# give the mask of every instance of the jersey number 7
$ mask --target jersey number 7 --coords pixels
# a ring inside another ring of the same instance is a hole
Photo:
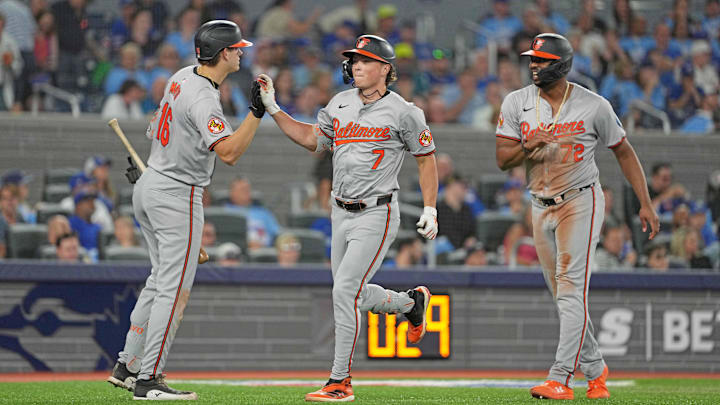
[[[163,107],[161,119],[158,125],[158,129],[156,137],[160,141],[162,146],[164,147],[168,144],[169,140],[169,126],[172,119],[172,109],[167,101]]]
[[[376,170],[384,156],[384,150],[382,149],[377,149],[372,151],[373,154],[377,154],[379,155],[377,159],[372,167],[372,170]]]

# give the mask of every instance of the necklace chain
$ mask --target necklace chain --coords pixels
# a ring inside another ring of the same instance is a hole
[[[560,105],[553,121],[551,125],[546,128],[543,128],[540,119],[539,107],[540,97],[540,89],[539,87],[536,99],[536,115],[537,125],[541,130],[552,131],[554,128],[560,115],[562,109],[566,100],[570,86],[570,82],[567,82],[566,88]]]

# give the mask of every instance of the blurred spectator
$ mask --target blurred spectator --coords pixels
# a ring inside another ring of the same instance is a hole
[[[324,71],[320,70],[315,72],[312,77],[310,85],[316,89],[316,95],[315,100],[318,105],[318,107],[327,105],[334,95],[334,91],[332,74],[328,71]]]
[[[664,22],[672,29],[672,37],[685,49],[689,43],[689,39],[697,37],[701,35],[701,26],[699,22],[696,22],[690,14],[690,6],[688,0],[674,0],[672,10]]]
[[[675,68],[681,61],[682,51],[679,45],[671,40],[671,30],[669,26],[662,23],[655,25],[654,37],[654,46],[648,52],[645,59],[654,58],[658,61],[653,63],[658,67],[660,71],[663,82],[669,82],[672,78],[672,73]]]
[[[56,244],[56,256],[58,261],[72,263],[80,261],[80,245],[77,233],[71,232],[60,235],[57,239]]]
[[[279,74],[278,67],[273,65],[272,40],[259,40],[255,45],[255,53],[251,68],[251,73],[253,78],[259,76],[262,72],[273,78],[277,78],[278,74]]]
[[[140,242],[137,240],[135,232],[135,224],[133,219],[128,216],[120,216],[114,220],[114,239],[111,244],[111,246],[129,247],[135,247],[140,246]]]
[[[466,249],[466,255],[464,261],[464,265],[467,267],[482,267],[488,265],[488,260],[487,253],[482,242],[477,242],[471,246]]]
[[[653,38],[647,34],[647,22],[642,16],[633,14],[629,32],[621,36],[619,43],[626,54],[631,58],[633,62],[637,64],[641,63],[646,56],[649,50],[655,46],[655,42]]]
[[[322,13],[322,8],[315,8],[310,15],[304,20],[298,20],[293,11],[293,0],[275,0],[271,7],[264,12],[259,18],[257,25],[256,32],[257,37],[284,40],[303,36],[309,32]]]
[[[377,20],[376,15],[370,7],[368,0],[356,0],[351,4],[341,6],[324,14],[319,21],[319,25],[324,33],[330,33],[334,31],[335,27],[346,21],[350,22],[358,27],[360,32],[376,32],[377,28]]]
[[[438,86],[441,91],[443,86],[449,85],[455,83],[456,78],[452,70],[451,62],[452,54],[451,50],[445,50],[437,48],[432,51],[432,58],[430,62],[429,69],[425,74],[428,83],[431,88]]]
[[[247,112],[246,108],[241,110],[235,103],[235,101],[233,98],[233,87],[230,81],[224,81],[219,85],[220,101],[223,113],[227,116],[238,117],[241,115]]]
[[[438,236],[447,238],[454,249],[460,249],[471,245],[476,242],[476,222],[469,205],[465,203],[465,199],[467,191],[467,184],[465,180],[455,173],[449,180],[445,186],[443,195],[437,207],[439,228]]]
[[[508,0],[493,0],[493,13],[482,18],[480,25],[481,30],[476,37],[476,48],[486,48],[488,41],[496,41],[500,50],[507,51],[511,49],[511,41],[514,35],[523,29],[522,21],[511,14]]]
[[[81,172],[73,176],[69,181],[72,195],[63,199],[59,204],[64,210],[75,211],[74,201],[76,195],[82,193],[96,195],[96,200],[95,209],[92,215],[92,221],[100,226],[104,230],[109,232],[113,231],[113,222],[111,212],[111,203],[106,199],[97,198],[98,185],[94,179]]]
[[[536,5],[538,8],[540,17],[544,19],[544,23],[551,26],[554,31],[564,36],[570,28],[570,24],[566,18],[562,14],[552,11],[551,7],[550,0],[536,0]]]
[[[698,231],[702,237],[702,244],[706,249],[710,248],[714,250],[720,249],[720,244],[718,241],[718,236],[713,227],[712,216],[706,205],[702,203],[695,203],[691,208],[688,223],[690,227]]]
[[[147,9],[139,9],[133,14],[129,35],[129,40],[140,47],[142,56],[145,58],[153,56],[160,42],[160,38],[153,37],[152,15],[151,11]]]
[[[0,95],[0,111],[13,109],[17,111],[15,93],[15,83],[20,83],[19,80],[23,66],[23,59],[16,41],[8,33],[5,28],[6,22],[6,17],[0,12],[0,90],[3,92]]]
[[[237,178],[230,183],[230,200],[226,205],[227,209],[244,213],[247,219],[248,233],[248,248],[253,249],[261,247],[268,247],[272,245],[273,241],[280,231],[280,227],[273,213],[265,207],[252,205],[252,192],[250,182],[244,178]]]
[[[637,80],[638,85],[641,92],[638,98],[658,109],[664,111],[666,108],[667,88],[661,84],[658,72],[652,65],[646,65],[641,67],[638,73]],[[639,126],[647,128],[661,128],[661,121],[646,114],[642,114],[639,121]]]
[[[34,53],[33,57],[35,64],[35,75],[45,74],[48,81],[54,75],[58,67],[59,49],[57,33],[56,34],[55,20],[53,14],[48,11],[41,11],[37,18],[38,29],[36,32],[34,40]]]
[[[110,45],[112,50],[114,51],[120,48],[130,37],[130,28],[133,17],[137,10],[137,3],[133,0],[118,0],[120,10],[120,14],[112,20],[110,30]]]
[[[667,248],[664,244],[651,242],[646,245],[647,256],[647,260],[645,266],[649,269],[659,272],[665,272],[669,270],[670,265],[670,261],[668,255]]]
[[[206,0],[188,0],[187,8],[191,8],[199,12],[200,18],[200,23],[201,25],[213,19],[211,9],[207,4]]]
[[[702,28],[705,32],[709,38],[717,38],[720,34],[720,0],[705,0],[705,7],[702,24]]]
[[[593,59],[589,56],[584,54],[579,51],[582,38],[582,33],[577,29],[572,29],[567,33],[567,38],[573,49],[578,50],[573,55],[573,60],[571,70],[568,76],[568,80],[578,80],[582,81],[585,77],[593,79],[597,76],[593,71]],[[527,43],[523,46],[527,47]]]
[[[552,28],[545,23],[545,21],[540,14],[539,8],[533,4],[529,4],[524,7],[522,13],[522,29],[515,34],[512,39],[512,49],[525,51],[536,35],[546,32],[553,32]]]
[[[720,170],[714,170],[709,174],[706,190],[706,201],[712,218],[714,219],[716,228],[720,231]]]
[[[12,184],[8,184],[0,186],[0,258],[6,257],[7,253],[7,239],[10,225],[23,222],[21,215],[17,212],[18,196],[19,194],[17,185]]]
[[[294,116],[296,111],[295,106],[295,100],[293,92],[294,88],[292,71],[288,68],[281,68],[278,72],[274,80],[275,94],[276,100],[281,109],[289,114]]]
[[[138,5],[138,8],[147,9],[151,10],[153,25],[153,30],[156,32],[158,36],[163,36],[166,31],[166,25],[168,18],[168,12],[164,1],[158,0],[135,0]]]
[[[332,165],[332,154],[326,151],[315,154],[317,160],[313,172],[316,182],[315,193],[307,198],[303,203],[303,209],[311,211],[321,212],[325,212],[329,215],[331,211],[331,198],[333,170]]]
[[[414,20],[406,20],[401,23],[399,34],[399,42],[395,45],[396,57],[400,57],[397,54],[402,47],[406,47],[407,51],[410,51],[412,56],[417,59],[420,64],[419,68],[423,69],[426,64],[432,57],[432,50],[434,49],[431,43],[419,39],[417,35],[416,24]]]
[[[109,96],[118,92],[125,81],[131,79],[138,83],[144,89],[149,87],[147,75],[140,67],[141,56],[141,50],[137,44],[129,42],[120,49],[120,60],[119,65],[112,68],[105,80],[104,88],[105,94]]]
[[[701,88],[705,94],[712,94],[718,91],[720,83],[720,79],[718,76],[717,68],[711,64],[711,48],[708,42],[704,40],[697,40],[692,43],[690,54],[694,76],[695,85]]]
[[[614,0],[612,8],[612,29],[620,36],[628,35],[631,31],[634,15],[630,5],[630,0]]]
[[[201,245],[205,247],[210,247],[215,246],[217,239],[216,233],[216,229],[213,223],[205,220],[202,231]]]
[[[200,15],[197,10],[190,8],[186,8],[178,15],[178,26],[177,30],[167,35],[165,41],[174,46],[180,58],[183,63],[195,63],[195,55],[194,36],[200,25]]]
[[[34,38],[37,27],[36,22],[26,2],[17,0],[2,0],[0,3],[0,15],[4,15],[5,19],[5,32],[15,40],[21,56],[20,58],[23,62],[23,67],[15,87],[15,97],[14,110],[20,110],[31,92],[29,77],[35,69],[33,56],[34,48]]]
[[[326,34],[322,37],[321,44],[322,49],[325,55],[324,61],[332,66],[337,66],[339,71],[339,66],[342,59],[342,51],[348,49],[353,48],[359,31],[356,25],[349,21],[344,21],[336,26],[331,33]],[[338,83],[342,82],[341,77]]]
[[[680,133],[688,134],[703,135],[710,134],[715,131],[716,128],[713,119],[713,114],[718,108],[718,93],[710,93],[703,95],[700,107],[693,116],[689,117],[679,129]]]
[[[628,270],[633,268],[637,260],[637,254],[632,250],[625,252],[623,248],[624,244],[624,228],[619,225],[613,226],[605,225],[602,236],[602,244],[597,250],[595,257],[595,265],[594,270],[599,271]]]
[[[525,183],[518,179],[508,179],[503,186],[502,192],[498,198],[499,212],[514,215],[520,215],[524,213],[526,209],[525,192],[526,188]]]
[[[539,260],[534,245],[523,246],[523,240],[529,240],[533,237],[532,208],[528,203],[520,220],[511,225],[504,237],[503,242],[504,264],[510,264],[513,259],[519,266],[531,266],[539,264]],[[512,256],[514,250],[516,255],[514,260]]]
[[[142,111],[146,114],[151,113],[159,109],[160,102],[164,95],[165,88],[167,84],[168,78],[161,75],[158,75],[151,83],[150,91],[146,98],[142,102]]]
[[[522,81],[520,77],[518,66],[508,59],[501,59],[498,64],[498,76],[500,87],[500,91],[503,96],[504,97],[511,92],[522,87]]]
[[[603,187],[602,191],[604,196],[605,203],[604,214],[604,226],[618,226],[624,223],[620,218],[615,211],[615,203],[614,192],[611,188],[607,187]]]
[[[53,3],[51,7],[57,29],[59,50],[59,56],[56,83],[62,89],[72,92],[79,92],[87,83],[87,73],[85,65],[87,54],[86,34],[89,26],[86,10],[87,0],[62,0]]]
[[[20,170],[11,170],[3,174],[0,185],[13,185],[17,186],[18,194],[17,212],[21,215],[23,222],[32,224],[36,223],[36,213],[27,200],[29,193],[28,184],[32,181],[33,177]]]
[[[316,120],[318,111],[321,105],[318,101],[319,91],[317,88],[311,85],[306,87],[300,91],[295,102],[295,112],[293,115],[294,119],[304,122],[312,122]]]
[[[695,269],[712,269],[712,265],[710,259],[702,253],[703,244],[701,235],[696,229],[688,227],[685,231],[683,242],[683,251],[684,255],[682,256],[687,262],[690,268]]]
[[[234,243],[230,242],[226,242],[219,245],[216,254],[218,256],[212,259],[220,266],[235,266],[239,265],[242,261],[242,251],[240,247]]]
[[[74,214],[69,217],[71,227],[78,235],[81,246],[86,249],[90,257],[93,261],[97,261],[98,255],[98,246],[99,234],[102,228],[97,224],[92,222],[92,216],[95,210],[95,202],[96,194],[83,190],[74,195],[74,203],[75,207]]]
[[[32,14],[36,19],[36,21],[39,14],[44,11],[48,11],[49,9],[47,0],[30,0],[29,2],[29,6]]]
[[[653,164],[649,185],[648,183],[649,194],[654,205],[660,215],[672,213],[676,207],[687,202],[688,194],[682,184],[673,182],[673,172],[672,167],[669,163],[663,162]],[[639,212],[639,202],[635,201],[633,213]]]
[[[444,86],[442,90],[442,96],[447,107],[447,119],[451,122],[457,122],[466,125],[470,125],[473,121],[476,113],[485,105],[482,93],[477,91],[477,81],[472,68],[467,68],[460,73],[457,81]],[[492,130],[496,129],[493,124]],[[500,98],[500,103],[502,102],[502,98]],[[493,104],[490,108],[494,108]]]
[[[489,82],[485,88],[485,101],[480,108],[476,109],[473,114],[471,123],[473,128],[489,133],[495,131],[498,121],[499,114],[503,99],[500,85],[496,82]]]
[[[102,201],[109,211],[113,211],[116,194],[109,178],[109,170],[113,162],[108,158],[102,155],[97,155],[86,158],[83,169],[85,175],[95,181],[100,200]]]
[[[671,85],[668,92],[668,113],[673,128],[680,127],[688,118],[692,117],[701,106],[703,101],[704,93],[702,89],[695,84],[693,69],[690,64],[683,64],[680,70],[680,83]]]
[[[212,15],[212,19],[226,19],[234,21],[241,29],[241,32],[249,34],[250,31],[245,28],[243,24],[239,23],[234,18],[242,14],[244,19],[244,11],[242,6],[238,0],[214,0],[210,6]]]
[[[443,124],[448,122],[447,111],[447,107],[443,98],[439,95],[431,95],[428,99],[428,103],[425,111],[428,123],[437,124]]]
[[[66,216],[62,215],[55,215],[47,221],[48,232],[47,235],[47,240],[49,245],[56,246],[58,238],[62,235],[66,234],[71,232],[70,224]]]
[[[378,7],[377,14],[377,30],[376,35],[386,39],[392,46],[400,42],[400,35],[396,25],[397,7],[392,4],[383,4]]]
[[[300,63],[292,66],[292,76],[294,87],[293,91],[297,91],[310,84],[312,78],[317,72],[324,71],[329,71],[329,69],[326,65],[322,63],[320,50],[313,46],[308,46],[299,53]]]
[[[275,243],[277,254],[277,264],[281,267],[293,267],[298,263],[301,251],[301,245],[296,236],[291,233],[283,233],[278,236]]]
[[[101,117],[104,119],[116,118],[120,120],[140,120],[144,118],[143,111],[140,103],[145,97],[145,91],[141,85],[135,80],[129,79],[123,82],[118,92],[109,96],[105,101],[102,108]]]
[[[423,257],[423,243],[417,238],[406,238],[398,241],[397,246],[397,252],[394,258],[385,260],[383,266],[390,268],[405,269],[414,267],[422,263]]]

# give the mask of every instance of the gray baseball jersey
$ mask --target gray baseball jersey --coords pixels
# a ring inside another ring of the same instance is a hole
[[[588,292],[592,266],[604,216],[604,200],[597,167],[594,160],[595,147],[599,142],[611,149],[621,144],[625,137],[625,132],[607,100],[573,83],[571,92],[562,109],[552,132],[557,141],[529,154],[525,159],[528,187],[533,195],[553,201],[549,206],[533,198],[532,209],[533,237],[546,283],[557,305],[561,328],[555,360],[547,378],[571,386],[578,365],[589,380],[600,376],[605,366],[598,344],[593,335],[593,326],[588,313]],[[509,94],[503,102],[496,133],[497,137],[523,142],[535,135],[538,127],[536,105],[538,87],[532,85]],[[550,104],[541,97],[539,106],[540,121],[546,129],[554,120]],[[563,194],[570,190],[581,190],[570,194]]]
[[[578,85],[574,86],[561,111],[553,132],[558,143],[547,145],[536,154],[525,160],[528,188],[533,195],[545,198],[553,197],[571,189],[582,187],[598,181],[598,170],[593,157],[597,143],[613,148],[619,145],[625,137],[625,132],[608,101],[602,97]],[[538,88],[534,84],[508,94],[502,105],[495,136],[518,141],[527,141],[535,135],[538,127],[536,105]],[[540,120],[544,127],[551,125],[553,121],[551,105],[541,97],[540,102]]]
[[[322,147],[333,150],[333,191],[335,195],[343,198],[354,199],[389,194],[399,189],[397,177],[401,168],[406,149],[415,156],[431,155],[435,149],[431,133],[425,121],[424,112],[392,91],[376,102],[364,105],[357,93],[358,89],[350,89],[337,94],[318,114],[318,141]]]
[[[361,323],[361,310],[379,313],[405,313],[413,309],[414,302],[406,292],[396,292],[374,284],[368,284],[381,265],[388,249],[398,232],[400,217],[397,198],[398,176],[406,150],[416,156],[431,155],[436,149],[421,110],[390,91],[373,103],[363,104],[356,88],[338,94],[319,112],[317,125],[318,149],[327,148],[333,150],[333,195],[343,200],[364,200],[370,202],[369,208],[359,211],[348,211],[333,202],[331,260],[333,280],[333,297],[335,328],[335,355],[330,378],[340,380],[349,376],[354,352],[358,341]],[[378,205],[373,197],[388,195],[393,194],[392,201]]]
[[[219,92],[215,83],[197,73],[197,66],[188,66],[175,73],[168,81],[164,96],[147,129],[146,136],[152,140],[151,152],[148,162],[148,166],[165,175],[189,185],[208,186],[215,166],[214,146],[231,135],[233,131],[222,111]]]

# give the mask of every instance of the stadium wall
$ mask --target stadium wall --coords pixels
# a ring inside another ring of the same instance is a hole
[[[198,272],[195,286],[167,364],[170,370],[293,370],[326,369],[332,362],[333,336],[330,271],[320,268],[283,269],[264,267],[233,269],[203,265]],[[138,291],[149,270],[145,265],[50,265],[40,262],[4,262],[0,264],[0,372],[59,371],[73,372],[109,369],[122,346]],[[546,369],[553,360],[558,331],[558,321],[552,301],[539,272],[513,272],[498,268],[477,273],[451,267],[442,271],[380,271],[373,281],[401,290],[420,284],[430,285],[437,296],[448,295],[450,355],[431,360],[413,359],[369,359],[366,313],[353,369],[492,369],[533,370]],[[624,370],[720,372],[720,274],[641,274],[598,273],[592,277],[589,305],[598,340],[611,368]],[[428,354],[441,342],[440,332],[430,331],[426,337]],[[433,309],[432,321],[439,322],[443,315]],[[384,346],[399,354],[401,345],[393,342],[397,346]]]
[[[105,121],[94,115],[89,115],[77,120],[62,114],[45,114],[35,117],[28,115],[0,114],[0,120],[3,124],[3,133],[0,137],[0,172],[13,168],[20,168],[37,177],[30,185],[30,202],[40,201],[43,171],[50,168],[81,167],[86,157],[96,154],[104,154],[112,159],[111,179],[117,191],[129,186],[123,174],[127,166],[125,149]],[[211,189],[226,189],[233,178],[239,175],[247,176],[253,185],[253,189],[262,192],[265,204],[275,212],[281,222],[285,220],[290,205],[287,184],[294,182],[313,181],[312,170],[315,160],[312,154],[297,146],[278,130],[275,124],[266,117],[250,147],[233,168],[218,161]],[[675,135],[665,136],[658,133],[628,136],[639,155],[646,174],[657,160],[673,163],[675,181],[684,185],[695,198],[704,198],[709,172],[717,168],[717,152],[720,148],[720,136],[691,136]],[[481,133],[465,127],[447,125],[431,127],[438,151],[451,154],[458,172],[471,179],[478,180],[481,175],[501,173],[495,163],[495,136],[490,133]],[[621,187],[625,180],[612,152],[601,148],[595,153],[603,186],[612,188],[615,192],[616,206],[621,204]],[[119,123],[143,160],[148,158],[150,143],[144,135],[147,125],[146,121],[129,121]],[[399,178],[402,191],[416,188],[417,167],[408,154]]]

